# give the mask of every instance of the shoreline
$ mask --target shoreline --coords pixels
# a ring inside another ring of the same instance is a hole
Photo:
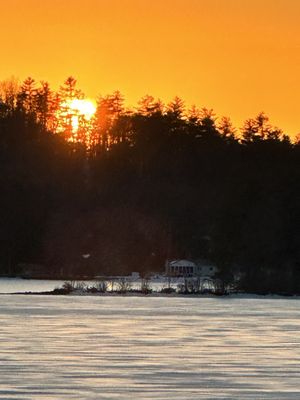
[[[294,294],[274,294],[270,293],[266,294],[244,293],[239,293],[217,294],[212,293],[202,294],[198,293],[194,294],[188,293],[189,294],[179,293],[166,293],[154,292],[146,294],[139,292],[129,292],[125,293],[113,292],[100,293],[76,292],[76,291],[69,293],[54,293],[54,291],[45,291],[43,292],[24,292],[4,293],[0,293],[0,295],[25,296],[51,296],[92,297],[118,297],[122,298],[127,297],[152,298],[182,298],[215,299],[219,298],[238,299],[296,299],[294,300],[300,299],[300,295]]]

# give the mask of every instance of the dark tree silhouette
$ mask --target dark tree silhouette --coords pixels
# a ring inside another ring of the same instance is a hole
[[[78,127],[74,127],[72,119],[76,112],[67,107],[68,101],[84,98],[74,78],[69,77],[57,93],[45,82],[38,84],[30,77],[20,86],[13,80],[0,82],[0,270],[2,274],[19,273],[21,263],[42,263],[48,275],[89,276],[97,274],[162,271],[166,257],[208,258],[219,266],[222,279],[228,283],[240,275],[239,289],[261,293],[300,293],[300,146],[297,137],[293,144],[286,134],[272,125],[264,112],[246,121],[240,132],[233,127],[229,118],[218,119],[212,110],[194,106],[186,112],[183,101],[177,97],[166,107],[158,100],[149,95],[142,98],[135,110],[126,110],[123,97],[118,91],[98,98],[96,114],[90,122],[78,115]],[[88,262],[81,256],[88,253],[90,257]]]

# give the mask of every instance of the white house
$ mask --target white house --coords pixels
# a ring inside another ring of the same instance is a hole
[[[216,266],[206,261],[201,260],[196,263],[191,261],[182,259],[183,260],[173,260],[171,261],[167,260],[165,266],[165,271],[167,275],[176,276],[182,276],[191,277],[195,276],[204,277],[213,277],[219,269]]]
[[[195,263],[187,260],[177,260],[169,261],[167,260],[165,265],[166,269],[166,273],[167,275],[180,276],[191,276],[195,275],[196,265]]]

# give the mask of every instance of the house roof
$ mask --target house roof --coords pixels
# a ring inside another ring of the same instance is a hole
[[[196,266],[195,263],[192,262],[187,260],[174,260],[170,262],[169,261],[169,266],[178,267],[194,267]]]

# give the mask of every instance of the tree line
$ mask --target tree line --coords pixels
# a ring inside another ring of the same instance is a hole
[[[239,284],[241,290],[263,293],[269,292],[300,293],[300,195],[300,140],[291,141],[288,135],[270,123],[269,118],[263,112],[247,120],[239,130],[235,129],[228,117],[218,118],[211,109],[194,107],[187,110],[182,99],[176,97],[167,105],[149,95],[142,98],[135,109],[127,110],[122,94],[117,91],[107,96],[98,96],[95,115],[90,120],[69,106],[71,99],[85,99],[74,78],[69,77],[58,91],[52,91],[49,84],[45,82],[38,84],[30,77],[21,84],[12,79],[0,83],[0,219],[0,270],[2,274],[18,274],[22,263],[43,264],[51,276],[108,275],[138,271],[143,274],[162,271],[166,258],[208,259],[220,267],[220,278],[230,283],[238,274],[241,278]]]

